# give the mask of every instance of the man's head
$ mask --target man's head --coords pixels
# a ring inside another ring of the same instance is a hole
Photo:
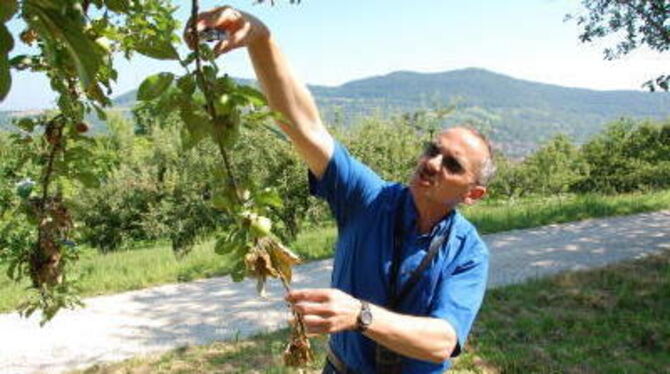
[[[461,203],[471,204],[483,197],[486,192],[486,185],[492,177],[495,171],[490,143],[483,135],[474,129],[462,127],[457,127],[444,130],[437,135],[434,141],[429,144],[420,159],[410,184],[415,201],[420,200],[424,203],[428,203],[450,209]]]

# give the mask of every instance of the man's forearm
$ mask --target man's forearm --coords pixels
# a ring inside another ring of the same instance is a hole
[[[365,335],[392,350],[409,357],[438,363],[447,360],[451,355],[458,342],[454,328],[444,320],[428,317],[419,317],[395,313],[378,306],[369,304],[373,318],[371,323],[365,331]],[[357,317],[361,309],[361,301],[338,289],[304,289],[290,291],[285,300],[294,304],[295,310],[303,315],[303,320],[309,332],[316,333],[333,333],[345,330],[355,329],[357,325]]]
[[[439,363],[449,359],[457,343],[456,333],[451,325],[444,320],[427,317],[419,317],[395,313],[371,304],[371,310],[374,318],[372,323],[365,332],[365,335],[392,350],[403,355],[417,359]]]
[[[305,160],[312,171],[318,176],[322,175],[333,152],[333,140],[322,123],[314,99],[304,84],[300,83],[292,73],[288,63],[280,49],[271,37],[267,37],[248,45],[248,51],[261,87],[266,96],[270,108],[283,116],[286,121],[279,121],[280,125],[294,143],[298,151]]]

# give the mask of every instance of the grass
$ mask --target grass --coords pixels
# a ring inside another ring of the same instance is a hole
[[[198,374],[221,373],[257,373],[261,372],[277,374],[290,373],[298,373],[298,370],[283,367],[282,353],[289,338],[288,328],[276,332],[260,335],[247,339],[230,342],[219,342],[202,346],[187,346],[178,348],[167,353],[133,358],[119,363],[96,365],[86,369],[74,371],[69,374],[144,374],[181,373]],[[320,373],[325,359],[325,350],[327,341],[324,335],[310,339],[316,355],[315,360],[308,368],[303,369],[305,373]]]
[[[461,373],[657,373],[670,372],[670,250],[661,254],[593,270],[563,273],[552,277],[492,290],[488,293],[464,354],[455,361],[454,372]],[[78,373],[94,374],[185,373],[287,373],[296,372],[282,367],[281,354],[288,335],[286,329],[281,331],[234,342],[219,342],[203,346],[185,347],[160,355],[140,357],[117,363],[94,366]],[[305,372],[318,373],[324,359],[325,337],[312,338],[318,361]]]
[[[197,246],[190,254],[180,260],[176,259],[167,243],[161,243],[136,249],[99,255],[94,249],[84,250],[84,255],[76,265],[74,273],[80,280],[80,287],[85,297],[137,289],[163,284],[181,282],[227,274],[229,266],[225,258],[215,254],[212,249],[213,241],[207,241]],[[463,212],[478,228],[481,233],[490,233],[598,217],[630,214],[665,209],[670,209],[670,190],[643,194],[630,194],[614,196],[589,195],[585,196],[567,196],[547,198],[531,198],[503,201],[485,201],[472,207],[463,208]],[[307,260],[323,259],[331,256],[336,237],[336,230],[332,225],[310,229],[300,234],[291,247]],[[10,311],[16,308],[22,300],[27,283],[17,284],[4,277],[5,267],[0,266],[0,312]]]
[[[568,195],[545,198],[530,198],[520,199],[483,201],[471,207],[465,207],[462,212],[478,229],[480,233],[492,233],[541,226],[549,224],[570,222],[593,218],[624,215],[661,210],[670,208],[670,190],[645,193],[622,194],[612,196],[591,194],[587,195]]]
[[[554,277],[494,290],[488,293],[479,320],[474,329],[469,361],[478,356],[502,372],[525,373],[547,372],[574,373],[670,373],[670,250],[662,254],[588,271],[564,273]]]

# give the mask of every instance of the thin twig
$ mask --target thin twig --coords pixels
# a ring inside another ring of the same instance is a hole
[[[44,210],[48,195],[48,191],[50,184],[52,175],[54,171],[54,164],[56,156],[62,145],[62,133],[64,126],[64,122],[60,121],[60,114],[46,124],[45,131],[52,131],[54,132],[53,138],[55,139],[49,152],[46,170],[43,177],[42,184],[43,190],[41,204],[41,214]],[[53,130],[50,129],[51,126],[56,126]],[[52,134],[47,134],[48,138]],[[49,143],[49,139],[47,139],[47,143]]]
[[[295,330],[299,336],[306,338],[306,329],[304,325],[304,321],[301,314],[296,311],[292,307],[292,312],[295,318],[297,323],[297,327]],[[279,271],[280,275],[279,277],[287,293],[290,293],[292,289],[289,284],[284,275]]]
[[[198,34],[197,29],[197,22],[196,22],[199,10],[198,0],[192,0],[191,21],[191,38],[194,42],[194,49],[196,68],[196,75],[206,100],[206,110],[213,121],[217,116],[209,88],[206,80],[202,71],[202,66]],[[234,190],[234,195],[239,204],[243,203],[242,199],[239,195],[239,190],[233,167],[227,152],[219,140],[217,141],[220,153],[221,153],[230,181]]]

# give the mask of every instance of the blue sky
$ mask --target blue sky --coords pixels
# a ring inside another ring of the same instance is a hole
[[[278,6],[252,5],[252,0],[229,2],[233,6],[254,13],[268,24],[301,80],[311,84],[336,85],[352,80],[402,70],[436,72],[473,67],[478,67],[524,79],[567,86],[604,90],[615,89],[639,90],[642,82],[666,72],[670,56],[642,50],[616,61],[603,61],[602,52],[605,41],[586,46],[578,41],[578,29],[574,21],[563,22],[565,14],[579,12],[581,8],[578,0],[419,0],[415,1],[387,0],[303,0],[299,6],[278,1]],[[14,82],[9,96],[0,105],[0,110],[18,110],[51,107],[54,97],[45,78],[32,73],[20,72],[14,74]],[[175,63],[156,62],[140,56],[129,62],[120,57],[116,59],[119,78],[115,88],[115,96],[137,87],[146,76],[162,71],[182,72]],[[229,74],[240,77],[254,77],[245,51],[237,50],[221,58],[221,63]],[[174,0],[174,4],[184,4],[177,14],[184,22],[189,14],[189,2]],[[223,3],[217,1],[201,0],[201,8],[209,8]],[[9,25],[14,34],[22,28],[16,21]],[[19,53],[22,47],[18,47],[11,53]]]

